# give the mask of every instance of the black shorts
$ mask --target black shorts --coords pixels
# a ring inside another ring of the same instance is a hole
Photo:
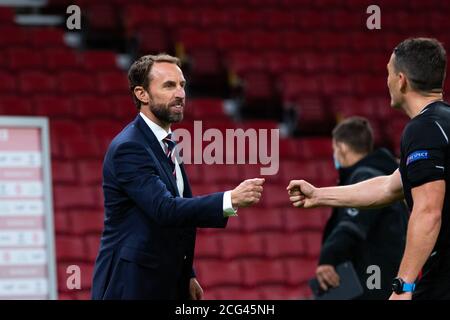
[[[450,300],[450,249],[442,250],[429,258],[424,266],[422,278],[418,282],[415,290],[413,294],[413,300]]]

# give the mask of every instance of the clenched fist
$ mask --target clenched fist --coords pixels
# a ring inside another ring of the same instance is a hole
[[[312,208],[318,205],[317,201],[316,192],[317,188],[307,182],[303,180],[291,180],[287,188],[290,200],[294,207]]]
[[[263,184],[265,180],[264,178],[256,178],[250,179],[244,181],[231,191],[231,196],[232,206],[235,208],[243,207],[247,207],[252,205],[258,203],[261,197],[263,189]]]

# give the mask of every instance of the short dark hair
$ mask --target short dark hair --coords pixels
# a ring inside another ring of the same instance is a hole
[[[337,142],[344,143],[348,145],[354,152],[359,153],[364,153],[364,154],[372,152],[373,148],[373,131],[369,122],[366,118],[355,116],[346,119],[342,121],[333,129],[332,133],[333,139]]]
[[[442,91],[443,86],[446,73],[446,67],[447,63],[446,52],[443,46],[438,40],[430,38],[411,38],[401,42],[394,50],[395,57],[394,62],[394,67],[396,72],[403,72],[407,77],[413,90],[418,91],[427,92],[438,89]]]
[[[163,53],[155,55],[146,55],[141,57],[134,62],[131,66],[128,72],[128,76],[129,88],[131,92],[133,100],[137,108],[140,109],[141,103],[139,99],[135,96],[134,92],[135,86],[142,86],[146,91],[148,88],[151,80],[149,76],[152,66],[156,63],[164,62],[176,64],[177,66],[181,67],[181,63],[179,59],[170,55]]]

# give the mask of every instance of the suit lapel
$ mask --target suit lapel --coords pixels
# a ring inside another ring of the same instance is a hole
[[[169,182],[172,190],[171,190],[174,195],[180,196],[177,186],[175,178],[172,173],[171,165],[168,158],[163,151],[159,142],[156,137],[139,114],[134,121],[136,127],[142,132],[162,167],[167,179]]]

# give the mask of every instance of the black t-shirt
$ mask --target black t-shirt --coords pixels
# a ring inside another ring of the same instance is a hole
[[[414,205],[411,193],[411,189],[429,182],[439,180],[445,180],[446,184],[446,190],[442,214],[442,220],[440,233],[435,246],[435,250],[450,247],[450,222],[449,218],[450,214],[450,194],[449,183],[450,179],[449,175],[450,169],[449,144],[450,130],[450,105],[440,101],[428,104],[417,116],[410,120],[403,132],[401,143],[401,155],[400,170],[405,198],[411,212]]]

